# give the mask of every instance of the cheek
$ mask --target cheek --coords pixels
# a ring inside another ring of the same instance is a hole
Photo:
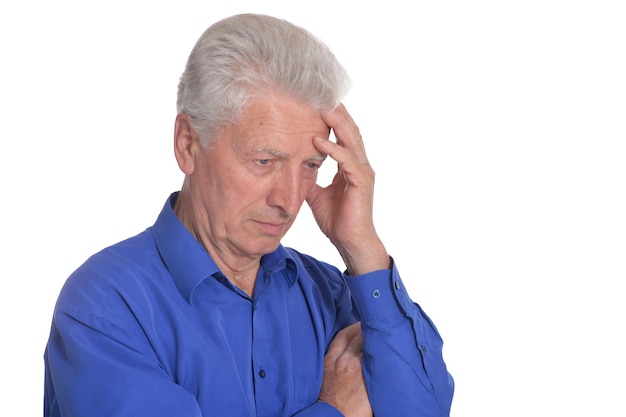
[[[220,206],[221,209],[228,209],[238,213],[258,204],[259,201],[264,201],[269,189],[271,185],[267,180],[231,169],[226,169],[220,177],[219,184],[215,184],[220,196],[222,202]]]
[[[211,160],[204,164],[203,169],[199,178],[199,186],[197,192],[203,194],[206,206],[212,211],[214,216],[215,212],[232,213],[237,203],[241,204],[242,198],[245,198],[245,192],[246,186],[241,184],[241,180],[235,170],[215,160]]]
[[[313,178],[308,179],[304,181],[303,180],[302,193],[305,198],[310,192],[316,184],[317,179],[317,175]]]
[[[210,161],[206,171],[207,181],[213,189],[221,193],[243,193],[251,188],[251,183],[253,179],[249,178],[245,174],[241,167],[231,162],[229,163],[218,158],[216,158]]]

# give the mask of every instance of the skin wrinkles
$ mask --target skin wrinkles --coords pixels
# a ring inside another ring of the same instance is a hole
[[[274,93],[259,99],[251,98],[237,123],[223,126],[206,151],[200,144],[199,137],[188,125],[186,115],[178,116],[175,138],[178,162],[186,177],[174,210],[185,226],[204,246],[220,268],[234,283],[251,296],[261,257],[277,248],[282,238],[292,225],[304,201],[316,182],[318,169],[327,156],[313,145],[313,137],[328,138],[330,130],[317,110],[288,96]]]

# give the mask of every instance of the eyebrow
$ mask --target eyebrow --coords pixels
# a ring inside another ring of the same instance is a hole
[[[273,156],[280,158],[287,158],[290,156],[283,152],[279,151],[275,149],[265,148],[259,148],[247,153],[250,155],[263,152],[269,153]],[[306,159],[308,160],[323,161],[327,158],[328,154],[318,154]]]

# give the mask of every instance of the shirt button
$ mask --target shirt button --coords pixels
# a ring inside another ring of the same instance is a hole
[[[265,379],[266,374],[267,373],[263,370],[261,370],[258,372],[258,376],[263,379],[264,377]]]
[[[371,293],[372,297],[376,299],[380,297],[380,291],[377,289],[376,289]]]
[[[423,354],[425,355],[427,353],[427,349],[425,345],[422,345],[421,348]]]
[[[400,285],[399,281],[395,281],[395,286],[396,290],[400,290]]]

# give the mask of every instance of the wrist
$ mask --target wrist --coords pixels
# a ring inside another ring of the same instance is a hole
[[[364,249],[355,250],[351,251],[347,250],[339,250],[341,256],[346,266],[348,273],[353,276],[366,274],[375,271],[389,269],[391,265],[391,260],[384,246],[381,244],[373,246],[368,246]]]

